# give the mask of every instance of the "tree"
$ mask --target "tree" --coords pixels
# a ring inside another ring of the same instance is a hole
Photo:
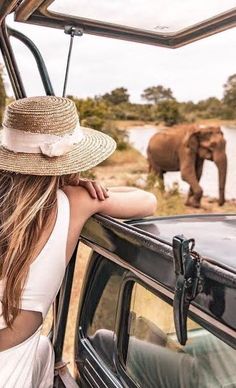
[[[165,100],[167,101],[162,101],[157,105],[156,112],[156,119],[159,120],[164,121],[165,125],[170,126],[172,126],[179,123],[184,119],[181,115],[179,111],[178,104],[176,101],[170,100]]]
[[[156,86],[150,87],[145,89],[142,94],[141,97],[149,102],[152,102],[157,105],[160,101],[170,100],[174,100],[175,99],[173,95],[172,91],[170,88],[166,88],[161,85]]]
[[[114,105],[125,103],[129,102],[129,97],[128,90],[125,88],[121,87],[113,90],[109,93],[104,94],[102,97],[102,99]]]
[[[200,112],[200,117],[205,118],[212,118],[221,117],[222,111],[222,101],[221,101],[215,97],[210,97],[205,100],[200,100],[196,105],[196,110]]]
[[[117,129],[112,122],[114,118],[115,114],[114,110],[117,109],[117,106],[112,106],[100,97],[81,99],[71,95],[66,96],[74,101],[78,111],[81,125],[86,127],[90,127],[97,130],[101,131],[113,137],[117,144],[117,150],[123,150],[129,148],[128,141],[128,137],[126,131]],[[122,107],[121,103],[118,108]]]
[[[232,74],[228,79],[225,85],[224,86],[224,91],[223,102],[228,113],[230,117],[227,118],[232,118],[236,117],[236,74]]]
[[[94,99],[90,98],[82,99],[69,95],[67,97],[74,101],[77,108],[79,114],[80,122],[82,125],[94,128],[94,129],[101,130],[104,124],[107,119],[110,119],[111,114],[110,113],[109,108],[106,103],[102,100]]]
[[[191,101],[183,102],[179,103],[179,105],[183,113],[186,114],[191,113],[197,110],[197,106],[196,105],[193,101],[189,100]]]
[[[3,65],[0,64],[0,120],[1,120],[0,122],[2,122],[4,109],[5,109],[6,100],[6,96],[7,97],[4,83],[3,74]]]

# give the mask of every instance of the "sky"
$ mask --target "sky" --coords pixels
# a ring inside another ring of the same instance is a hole
[[[212,96],[223,98],[223,86],[229,76],[236,72],[235,65],[236,56],[235,52],[236,34],[236,29],[234,28],[177,49],[171,49],[87,35],[80,37],[75,37],[67,90],[67,94],[74,95],[83,98],[101,95],[118,87],[127,87],[132,102],[142,102],[141,95],[145,88],[161,84],[171,88],[176,99],[180,101],[198,101]],[[129,4],[136,4],[136,13],[132,13],[128,6],[122,17],[129,19],[133,24],[142,22],[146,29],[155,24],[155,28],[164,26],[170,30],[178,29],[188,22],[191,14],[195,15],[192,22],[197,22],[195,9],[197,4],[200,16],[204,7],[205,15],[212,16],[211,12],[215,13],[223,11],[222,4],[227,4],[228,10],[235,0],[226,0],[226,3],[220,0],[200,0],[192,2],[188,0],[159,0],[158,6],[163,8],[171,2],[172,6],[164,17],[153,20],[153,12],[145,14],[142,10],[143,4],[151,3],[156,4],[156,0],[129,0]],[[10,16],[8,23],[13,27],[21,31],[30,37],[39,48],[46,62],[54,89],[57,96],[62,94],[67,54],[69,45],[69,36],[58,30],[17,23]],[[35,75],[36,67],[34,60],[22,44],[12,39],[18,64],[26,87],[27,95],[42,95],[43,91],[39,77]],[[100,7],[96,7],[97,0],[58,0],[58,10],[66,5],[68,12],[74,13],[74,10],[79,8],[83,15],[99,17],[103,6],[110,4],[122,4],[123,0],[100,0]],[[109,8],[104,17],[108,20],[115,17],[117,22],[121,22],[119,11]],[[175,16],[180,12],[182,18]],[[8,93],[13,94],[9,87]],[[180,10],[180,5],[186,7]]]

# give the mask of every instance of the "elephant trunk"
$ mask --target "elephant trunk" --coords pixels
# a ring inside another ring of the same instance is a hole
[[[225,202],[225,188],[227,169],[227,158],[225,153],[219,157],[214,157],[214,161],[218,169],[219,183],[219,205],[222,206]]]

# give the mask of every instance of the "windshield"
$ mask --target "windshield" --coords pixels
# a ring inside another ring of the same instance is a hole
[[[55,0],[49,8],[49,9],[56,12],[104,22],[126,26],[155,32],[175,32],[191,26],[202,21],[227,11],[235,6],[235,0],[197,0],[140,0],[84,0]]]

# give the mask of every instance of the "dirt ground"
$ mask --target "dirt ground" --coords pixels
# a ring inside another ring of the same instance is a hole
[[[147,173],[147,161],[136,151],[132,149],[115,153],[112,157],[101,166],[97,167],[93,172],[98,180],[106,186],[134,185],[142,187],[146,185]],[[204,197],[202,201],[202,207],[199,209],[189,208],[184,205],[184,196],[180,194],[176,188],[167,193],[155,188],[153,190],[157,194],[158,200],[158,207],[156,213],[157,215],[176,214],[213,213],[229,213],[236,212],[236,200],[228,201],[223,207],[219,207],[215,198]],[[70,361],[69,368],[73,372],[73,347],[76,318],[81,289],[90,251],[89,248],[81,244],[78,253],[76,265],[69,313],[64,350],[64,361]]]

